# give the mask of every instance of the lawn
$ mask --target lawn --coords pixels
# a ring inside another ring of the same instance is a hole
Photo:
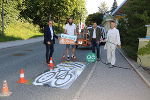
[[[43,34],[40,30],[40,27],[37,25],[32,24],[28,22],[24,22],[16,21],[18,22],[11,23],[5,28],[4,35],[0,35],[0,42],[8,41],[19,40],[24,40],[36,37],[43,36]]]

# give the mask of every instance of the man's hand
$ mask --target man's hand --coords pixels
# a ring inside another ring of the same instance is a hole
[[[47,44],[51,45],[50,44],[52,43],[48,41]]]
[[[79,33],[74,33],[77,35],[79,35]]]
[[[100,39],[100,42],[106,42],[106,39]]]
[[[58,40],[62,39],[60,38],[62,37],[58,37]]]
[[[100,41],[95,42],[99,45],[100,43]]]
[[[91,45],[91,42],[89,40],[88,44]]]
[[[121,48],[121,45],[117,45],[118,48]]]

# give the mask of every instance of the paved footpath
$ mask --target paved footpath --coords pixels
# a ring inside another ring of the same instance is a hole
[[[34,43],[41,41],[43,41],[44,38],[43,37],[39,37],[37,38],[33,38],[26,40],[20,40],[12,41],[4,42],[0,42],[0,49],[2,49],[12,47],[19,46],[27,44]]]
[[[86,87],[82,90],[80,95],[77,96],[79,97],[75,99],[77,100],[150,100],[150,89],[137,74],[136,72],[131,69],[112,68],[108,68],[109,66],[104,64],[101,62],[97,62],[96,61],[95,66],[93,73],[91,77],[85,86]],[[125,68],[131,68],[131,67],[121,54],[117,50],[117,64],[115,64]],[[106,52],[102,49],[101,54],[103,62],[106,61]]]

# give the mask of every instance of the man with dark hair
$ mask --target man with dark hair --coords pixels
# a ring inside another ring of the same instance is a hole
[[[58,38],[58,37],[59,36],[55,35],[53,25],[53,21],[51,20],[48,21],[48,27],[47,25],[44,29],[44,43],[46,46],[46,63],[49,63],[51,57],[52,57],[54,50],[55,38],[59,39]]]
[[[93,22],[93,27],[89,29],[90,37],[90,39],[92,47],[92,52],[95,53],[95,47],[97,51],[97,61],[100,61],[100,46],[101,34],[101,30],[98,26],[97,28],[97,23],[95,22]]]
[[[76,35],[77,34],[76,31],[76,26],[73,22],[73,20],[74,19],[70,18],[68,19],[68,23],[66,24],[64,33],[68,35]],[[67,44],[66,47],[66,53],[65,51],[66,55],[62,55],[64,56],[62,57],[65,58],[65,56],[67,56],[67,60],[70,60],[69,51],[70,45],[72,48],[72,54],[71,58],[74,59],[76,59],[75,52],[75,48],[76,46],[72,44]]]
[[[111,29],[109,31],[108,29],[107,37],[106,41],[107,41],[104,48],[107,49],[107,56],[108,64],[111,64],[113,67],[115,65],[116,57],[115,58],[115,53],[116,47],[117,47],[121,48],[121,44],[119,31],[120,30],[116,29],[116,25],[115,21],[111,21],[110,24]]]

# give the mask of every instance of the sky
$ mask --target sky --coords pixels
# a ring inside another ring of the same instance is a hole
[[[86,0],[86,6],[88,13],[89,14],[90,14],[94,13],[98,11],[98,7],[100,6],[101,2],[104,2],[105,1],[110,10],[111,6],[112,7],[114,0]],[[118,6],[125,0],[117,0]]]

